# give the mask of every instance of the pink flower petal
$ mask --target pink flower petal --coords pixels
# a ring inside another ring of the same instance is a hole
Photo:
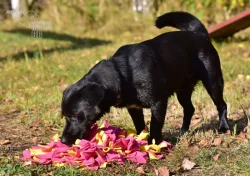
[[[125,157],[131,160],[131,161],[137,163],[141,164],[145,164],[146,163],[148,159],[147,154],[146,152],[141,152],[137,151],[135,152],[134,152],[130,154],[129,154]]]
[[[27,160],[31,158],[31,154],[29,149],[27,149],[23,151],[23,158],[22,156],[21,160]]]
[[[92,157],[88,159],[83,161],[82,164],[87,165],[85,166],[93,165],[95,163],[95,159]]]
[[[121,164],[124,164],[124,158],[119,154],[111,153],[107,153],[107,162],[116,161]]]
[[[147,140],[143,138],[139,138],[135,135],[128,135],[126,131],[116,127],[110,126],[105,119],[102,125],[99,129],[96,124],[92,126],[87,139],[78,140],[76,145],[68,146],[64,144],[59,140],[53,140],[46,145],[41,145],[35,146],[30,149],[23,151],[23,157],[19,159],[26,161],[30,159],[30,161],[42,164],[57,164],[58,166],[62,164],[69,165],[76,165],[85,168],[85,169],[96,170],[100,168],[106,167],[106,164],[110,162],[116,162],[122,164],[124,164],[125,159],[128,159],[135,163],[143,164],[147,162],[148,159],[159,159],[163,157],[160,153],[160,148],[170,148],[171,144],[164,141],[158,145],[148,145]]]

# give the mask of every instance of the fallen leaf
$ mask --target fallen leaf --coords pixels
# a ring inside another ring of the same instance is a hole
[[[24,166],[28,166],[32,164],[32,163],[31,159],[30,161],[25,161],[23,165]]]
[[[142,166],[139,167],[135,170],[140,174],[145,174],[144,170]]]
[[[195,145],[191,147],[190,146],[190,150],[192,153],[196,153],[199,149],[200,148],[196,145]]]
[[[191,170],[196,164],[193,162],[192,162],[189,160],[185,158],[182,163],[182,166],[181,166],[184,171],[189,170]]]
[[[0,140],[0,145],[6,145],[12,143],[8,140]]]
[[[243,130],[244,133],[247,133],[248,129],[247,131],[247,127],[246,126]]]
[[[213,157],[214,161],[217,161],[220,155],[221,154],[217,154]]]
[[[159,171],[155,168],[154,167],[155,175],[158,176],[159,176]]]
[[[243,74],[239,74],[237,75],[238,79],[243,80],[244,79],[244,75]]]
[[[31,129],[36,130],[40,125],[40,120],[35,120],[31,123],[33,124],[30,126]]]
[[[189,145],[189,141],[186,137],[182,139],[182,143],[184,146],[188,146]]]
[[[39,86],[34,86],[31,88],[35,91],[39,90]]]
[[[246,75],[246,80],[250,80],[250,75]]]
[[[47,172],[46,176],[54,176],[54,173],[52,171],[48,173]]]
[[[59,66],[58,64],[58,68],[63,69],[65,69],[65,65],[60,64]]]
[[[169,171],[167,167],[166,166],[164,167],[160,167],[158,168],[158,172],[159,176],[169,176]]]
[[[222,141],[221,138],[215,138],[212,144],[212,145],[216,146],[220,145]]]
[[[209,144],[208,140],[204,139],[202,139],[199,143],[200,146],[204,147],[208,145]]]
[[[247,137],[246,133],[242,132],[239,133],[241,134],[237,135],[242,138],[246,138]]]

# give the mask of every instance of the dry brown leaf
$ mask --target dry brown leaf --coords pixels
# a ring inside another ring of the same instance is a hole
[[[247,138],[247,137],[246,133],[242,132],[239,133],[241,134],[237,135],[242,138]]]
[[[164,167],[160,167],[158,168],[158,172],[159,176],[169,176],[169,171],[167,167],[166,166]]]
[[[32,162],[30,161],[25,161],[23,165],[24,166],[28,166],[32,164]]]
[[[202,139],[199,143],[200,146],[204,147],[208,145],[209,143],[209,141],[205,139]]]
[[[11,143],[10,140],[0,140],[0,145],[6,145]]]
[[[155,175],[158,176],[159,176],[159,171],[155,168],[154,167]]]
[[[250,80],[250,75],[246,75],[246,80]]]
[[[217,146],[221,144],[222,140],[221,138],[215,138],[212,144],[212,145]]]
[[[244,75],[243,74],[239,74],[237,75],[238,79],[243,80],[244,79]]]
[[[248,129],[248,127],[245,127],[242,131],[245,133],[247,133]]]
[[[135,170],[140,174],[145,174],[144,170],[142,166],[139,167]]]
[[[221,154],[217,154],[213,157],[214,161],[217,161],[220,155]]]
[[[183,161],[182,166],[181,166],[184,171],[187,170],[191,170],[196,164],[193,162],[185,158]]]
[[[47,172],[46,176],[54,176],[54,173],[52,171],[48,173]]]
[[[192,153],[196,153],[199,149],[200,148],[196,145],[195,145],[191,147],[190,146],[190,150]]]

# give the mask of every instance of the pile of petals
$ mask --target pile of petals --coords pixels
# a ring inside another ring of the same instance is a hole
[[[95,170],[99,168],[105,168],[108,163],[115,162],[122,164],[124,164],[126,159],[127,159],[135,163],[145,164],[149,159],[159,159],[163,157],[161,153],[161,148],[170,149],[171,144],[164,141],[158,145],[154,144],[148,145],[147,139],[148,137],[148,132],[144,130],[140,135],[136,135],[133,130],[123,130],[116,127],[110,126],[105,119],[103,123],[99,128],[97,124],[93,125],[91,129],[91,133],[88,140],[76,140],[75,144],[71,146],[68,146],[62,143],[59,138],[58,135],[54,136],[52,141],[46,145],[39,145],[23,151],[23,156],[21,160],[34,162],[42,164],[52,164],[56,166],[72,165],[77,166],[81,169],[90,169]]]

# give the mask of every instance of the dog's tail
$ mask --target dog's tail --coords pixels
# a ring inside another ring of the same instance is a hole
[[[209,37],[208,31],[207,30],[200,20],[191,14],[186,12],[169,12],[171,13],[167,13],[157,18],[155,22],[155,26],[160,29],[166,26],[174,27],[181,30],[182,31],[190,31],[199,33],[204,35],[207,37]]]

